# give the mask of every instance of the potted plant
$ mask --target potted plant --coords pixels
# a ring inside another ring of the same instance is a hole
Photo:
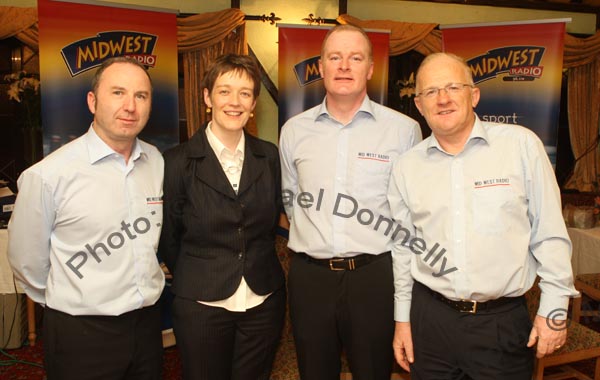
[[[40,159],[42,154],[41,137],[41,106],[40,83],[39,75],[25,72],[26,71],[20,71],[4,76],[4,80],[10,84],[10,86],[7,92],[10,100],[17,103],[17,112],[18,120],[23,134],[24,142],[24,153],[27,166],[32,165]]]

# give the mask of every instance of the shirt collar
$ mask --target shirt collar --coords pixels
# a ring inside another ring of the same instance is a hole
[[[376,120],[375,115],[369,96],[365,95],[361,104],[355,115],[354,114],[353,119],[360,113],[365,113],[369,115]],[[331,119],[334,119],[329,112],[327,108],[326,101],[327,97],[326,96],[318,107],[315,117],[315,121],[324,116],[326,116]]]
[[[473,127],[467,140],[465,144],[465,147],[473,141],[476,140],[481,140],[488,144],[489,144],[489,138],[487,133],[481,121],[475,113],[475,119]],[[434,148],[442,152],[445,152],[439,143],[439,142],[433,133],[427,147],[428,153],[433,148]]]
[[[227,151],[231,154],[235,156],[238,152],[243,158],[245,149],[245,136],[243,132],[236,148],[235,152],[230,152],[212,131],[212,122],[210,122],[205,130],[208,142],[211,147],[215,153],[220,162],[224,151]]]
[[[105,158],[114,154],[118,154],[110,147],[98,136],[93,127],[93,122],[89,128],[85,136],[85,140],[87,144],[89,155],[89,159],[91,164],[95,163]],[[141,157],[141,155],[146,153],[136,137],[134,144],[131,156],[130,158],[134,161]]]

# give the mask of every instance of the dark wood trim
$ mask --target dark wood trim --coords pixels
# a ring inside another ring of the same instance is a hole
[[[569,3],[535,0],[415,0],[419,1],[452,4],[471,5],[493,6],[496,7],[519,8],[530,9],[547,10],[573,12],[586,13],[592,13],[596,14],[600,12],[600,7],[583,4],[579,2],[577,3],[573,1]]]
[[[231,8],[235,8],[240,9],[240,0],[231,0]]]
[[[271,79],[266,71],[263,66],[258,59],[250,46],[248,44],[248,54],[254,58],[258,64],[260,71],[261,78],[261,82],[268,92],[277,106],[278,104],[278,90]]]
[[[343,14],[347,14],[347,0],[339,0],[338,10],[338,14],[341,15]]]
[[[565,12],[596,14],[596,29],[600,29],[600,7],[581,3],[581,1],[573,0],[568,3],[561,3],[549,1],[537,0],[415,0],[419,1],[446,4],[457,4],[470,6],[488,6],[510,8],[528,9],[537,10],[545,10]]]

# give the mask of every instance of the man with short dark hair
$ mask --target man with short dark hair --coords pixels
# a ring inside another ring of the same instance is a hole
[[[148,121],[151,109],[152,85],[148,73],[137,61],[121,57],[106,60],[97,71],[92,90],[87,94],[87,104],[95,119],[86,134],[65,145],[25,171],[18,180],[19,191],[9,226],[9,260],[18,281],[32,300],[45,306],[43,329],[45,364],[48,380],[161,379],[162,361],[162,347],[160,309],[157,303],[164,286],[164,275],[157,260],[156,251],[162,223],[162,200],[163,158],[155,147],[136,138]]]

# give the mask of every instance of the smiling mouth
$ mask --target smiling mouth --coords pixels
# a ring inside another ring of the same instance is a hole
[[[229,116],[241,116],[242,114],[242,112],[240,111],[224,111],[225,114]]]

